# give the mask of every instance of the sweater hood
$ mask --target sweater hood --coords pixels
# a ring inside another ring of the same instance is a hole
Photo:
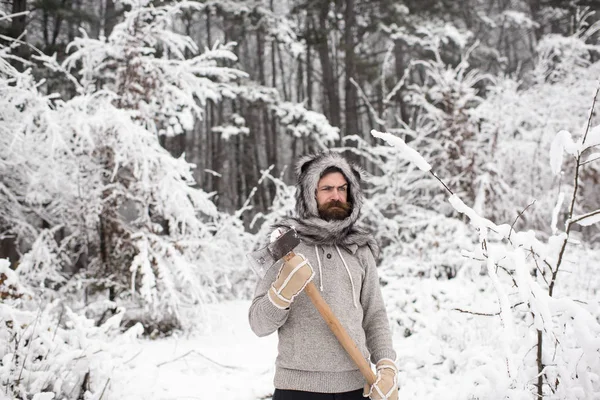
[[[358,167],[350,163],[338,153],[332,152],[326,152],[318,154],[302,157],[296,165],[297,184],[295,197],[296,201],[295,209],[297,216],[286,219],[275,225],[275,227],[294,227],[306,243],[314,245],[339,245],[354,253],[358,247],[368,245],[376,258],[380,251],[372,235],[362,228],[356,226],[364,200],[364,196],[360,186],[363,171]],[[352,204],[351,214],[343,220],[324,220],[319,216],[316,195],[318,183],[324,171],[330,167],[337,167],[342,173],[348,183],[348,202]]]

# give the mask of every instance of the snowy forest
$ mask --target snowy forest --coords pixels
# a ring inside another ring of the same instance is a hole
[[[295,161],[301,156],[327,150],[339,152],[366,171],[365,200],[360,223],[374,234],[382,250],[377,267],[398,357],[400,399],[539,399],[600,400],[600,1],[594,0],[163,0],[16,0],[0,2],[0,399],[194,399],[265,400],[271,398],[275,337],[258,339],[249,332],[246,313],[257,281],[245,255],[266,243],[273,224],[294,212]]]

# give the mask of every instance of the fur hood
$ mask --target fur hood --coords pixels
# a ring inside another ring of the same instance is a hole
[[[294,227],[306,243],[313,245],[339,245],[354,253],[359,246],[369,245],[374,256],[378,257],[379,249],[373,237],[364,229],[355,226],[359,216],[364,201],[364,197],[360,186],[362,170],[358,167],[350,164],[347,160],[338,153],[330,152],[326,152],[315,155],[302,157],[296,165],[297,185],[295,206],[297,217],[287,219],[275,225],[275,227]],[[348,200],[352,205],[352,211],[349,217],[342,220],[335,220],[327,221],[319,217],[316,196],[317,186],[323,172],[330,167],[338,167],[348,182]]]

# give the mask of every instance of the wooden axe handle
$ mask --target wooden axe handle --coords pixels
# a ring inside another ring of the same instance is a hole
[[[311,281],[306,286],[304,290],[322,317],[347,353],[357,366],[370,386],[375,383],[376,377],[371,368],[369,363],[363,356],[357,345],[349,335],[339,320],[335,315],[329,306],[322,297],[314,283]],[[292,251],[284,257],[284,261],[287,261],[296,255]]]

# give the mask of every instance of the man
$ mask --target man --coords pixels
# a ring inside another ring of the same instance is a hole
[[[373,399],[397,399],[397,370],[394,362],[396,355],[392,345],[391,334],[379,284],[375,261],[379,249],[372,236],[355,226],[363,201],[360,185],[360,172],[337,153],[329,152],[301,159],[297,166],[296,218],[289,218],[276,226],[288,229],[294,226],[302,239],[295,251],[297,257],[270,270],[258,283],[254,299],[249,310],[250,326],[259,337],[278,331],[279,342],[274,383],[276,389],[272,400],[289,400],[362,399],[363,393]],[[377,366],[377,382],[371,387],[367,386],[358,368],[344,350],[308,298],[302,291],[312,279],[323,297],[359,348],[364,356]]]

